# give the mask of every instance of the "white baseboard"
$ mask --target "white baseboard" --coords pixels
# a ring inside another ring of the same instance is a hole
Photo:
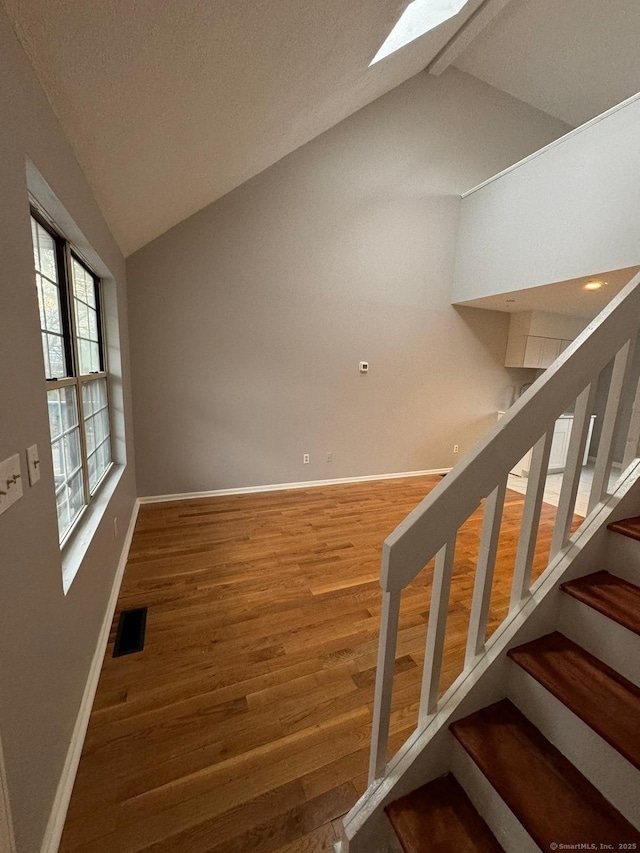
[[[42,844],[40,853],[57,853],[61,838],[87,730],[112,623],[141,501],[136,500],[133,509],[104,617],[69,747]]]
[[[206,491],[148,496],[139,498],[140,504],[146,504],[182,500],[258,493],[275,491],[312,488],[326,486],[373,481],[433,475],[448,474],[452,469],[450,468],[435,469],[387,474],[378,474],[355,477],[309,481],[262,485]]]

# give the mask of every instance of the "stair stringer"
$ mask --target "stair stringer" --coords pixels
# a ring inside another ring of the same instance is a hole
[[[384,806],[452,769],[453,741],[447,729],[451,723],[505,697],[507,692],[509,662],[506,656],[509,649],[557,629],[561,595],[559,584],[590,573],[604,566],[612,535],[606,524],[640,513],[640,462],[636,461],[607,501],[598,505],[577,531],[568,547],[559,553],[532,588],[531,595],[498,628],[473,666],[459,677],[443,696],[438,709],[423,730],[414,733],[388,764],[385,777],[373,783],[344,818],[344,840],[339,848],[340,853],[388,853],[396,849],[391,828],[384,813]]]

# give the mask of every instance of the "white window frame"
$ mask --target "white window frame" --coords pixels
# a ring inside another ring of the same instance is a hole
[[[54,226],[39,207],[31,205],[31,217],[53,238],[56,248],[56,266],[58,278],[60,309],[62,316],[62,335],[64,346],[67,376],[58,378],[45,378],[45,393],[69,387],[75,387],[76,411],[80,448],[80,469],[82,473],[84,505],[59,537],[61,550],[65,545],[96,498],[109,473],[114,468],[112,407],[110,398],[108,356],[102,286],[102,280],[77,249]],[[79,339],[74,301],[72,264],[76,261],[93,279],[98,325],[98,339],[100,370],[86,374],[80,373]],[[96,482],[91,487],[89,472],[89,458],[95,451],[88,453],[87,423],[82,391],[86,385],[100,380],[104,380],[108,430],[108,435],[104,443],[108,443],[109,461]]]

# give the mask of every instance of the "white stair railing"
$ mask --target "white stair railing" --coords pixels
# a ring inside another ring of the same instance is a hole
[[[381,573],[383,600],[375,693],[369,780],[370,784],[384,776],[387,760],[395,659],[402,591],[435,556],[418,724],[421,731],[437,710],[456,538],[461,526],[485,499],[482,531],[473,592],[464,667],[468,671],[485,651],[485,641],[496,556],[508,475],[519,460],[533,448],[514,569],[509,615],[521,607],[530,594],[532,570],[555,420],[573,406],[574,417],[549,557],[549,562],[571,541],[570,535],[583,460],[598,379],[606,366],[613,364],[588,507],[589,514],[608,494],[615,448],[623,429],[627,430],[623,462],[624,469],[637,457],[640,438],[640,347],[636,346],[640,327],[640,277],[639,273],[514,405],[478,445],[408,516],[384,542]]]

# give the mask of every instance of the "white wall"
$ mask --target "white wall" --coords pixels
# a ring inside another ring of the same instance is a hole
[[[638,222],[640,218],[640,145],[640,98],[577,131],[563,141],[463,199],[452,301],[457,302],[634,266],[640,263],[640,241],[638,237]]]
[[[453,68],[440,79],[420,74],[141,249],[128,259],[139,493],[160,494],[447,467],[455,463],[454,442],[463,453],[485,431],[504,404],[506,387],[517,383],[503,368],[508,316],[451,306],[450,297],[461,192],[567,131],[564,124]],[[371,363],[368,377],[357,373],[360,359]],[[302,465],[303,452],[311,453],[311,464]]]
[[[63,594],[60,550],[58,543],[47,412],[27,196],[26,157],[32,160],[111,274],[108,312],[118,304],[122,359],[114,359],[118,399],[124,400],[129,439],[132,431],[128,422],[129,396],[125,263],[107,228],[71,150],[3,13],[0,9],[0,247],[2,276],[0,282],[0,460],[15,453],[21,453],[23,478],[27,476],[23,452],[29,444],[40,445],[42,480],[31,489],[25,484],[25,496],[0,517],[0,724],[9,792],[19,853],[34,853],[39,850],[68,746],[115,572],[135,494],[132,444],[127,444],[129,463],[68,595]],[[113,516],[120,519],[120,536],[114,540]],[[124,452],[120,439],[117,452]]]

